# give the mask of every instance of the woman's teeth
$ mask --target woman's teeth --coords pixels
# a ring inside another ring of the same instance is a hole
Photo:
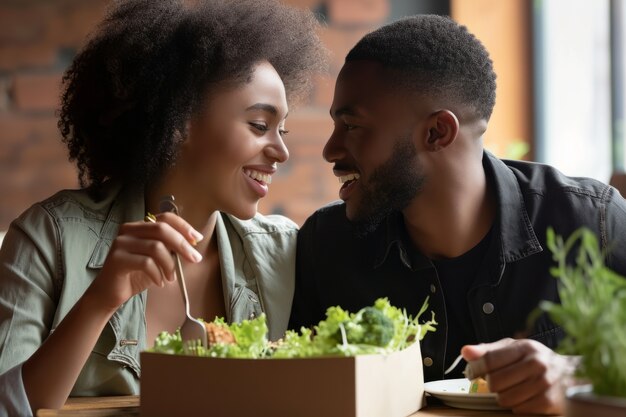
[[[356,173],[351,173],[351,174],[340,176],[338,178],[340,183],[343,183],[341,184],[348,182],[348,181],[357,180],[360,178],[360,174]]]
[[[244,169],[244,173],[251,178],[260,182],[262,182],[266,184],[271,184],[272,180],[272,178],[271,174],[264,173],[257,171],[248,169]]]

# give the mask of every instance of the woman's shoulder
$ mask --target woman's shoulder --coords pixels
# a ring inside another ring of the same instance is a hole
[[[297,234],[298,229],[298,225],[290,219],[281,215],[263,215],[258,213],[252,218],[248,220],[242,220],[226,213],[222,213],[222,217],[227,219],[230,224],[242,235],[255,234]]]
[[[96,198],[89,189],[69,189],[61,190],[49,197],[34,204],[23,212],[14,222],[15,223],[26,227],[40,224],[48,219],[54,223],[59,224],[67,220],[73,222],[84,220],[86,221],[101,222],[105,220],[109,214],[111,206],[118,196],[120,188],[119,186],[109,186],[100,194],[100,198]]]

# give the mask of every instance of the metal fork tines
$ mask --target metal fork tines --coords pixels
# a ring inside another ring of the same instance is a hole
[[[464,359],[462,355],[460,354],[453,362],[449,367],[449,368],[444,371],[444,375],[446,375],[453,371],[459,364],[459,363]],[[467,376],[469,365],[470,364],[466,364],[466,368],[463,372],[463,374]]]
[[[466,363],[466,365],[462,373],[467,379],[472,380],[478,377],[482,377],[485,375],[484,372],[476,369],[476,361],[471,361]],[[454,370],[464,358],[460,354],[450,366],[449,368],[444,371],[444,375],[448,374]]]
[[[184,301],[186,318],[180,328],[180,332],[183,343],[183,347],[186,353],[192,354],[197,352],[198,342],[205,348],[207,348],[207,338],[206,329],[203,323],[190,315],[190,305],[181,262],[177,253],[173,253],[177,278],[182,296]],[[174,202],[174,196],[167,196],[162,199],[159,207],[162,212],[171,212],[179,216],[178,208]]]

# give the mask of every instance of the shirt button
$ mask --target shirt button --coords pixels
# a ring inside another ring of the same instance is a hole
[[[432,366],[434,362],[433,362],[432,358],[428,357],[425,357],[423,360],[424,365],[427,367],[428,367]]]
[[[432,285],[431,283],[430,288],[431,293],[435,293],[436,291],[436,287],[433,283]]]
[[[492,314],[495,308],[493,304],[489,302],[483,304],[482,309],[485,314]]]

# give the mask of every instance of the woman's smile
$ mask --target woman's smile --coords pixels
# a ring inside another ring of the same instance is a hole
[[[263,198],[267,195],[272,179],[272,175],[276,170],[276,168],[269,166],[271,167],[265,167],[265,171],[263,171],[249,167],[245,167],[242,172],[243,172],[246,181],[249,185],[252,190],[257,194],[259,198]],[[272,172],[268,172],[269,169]]]

